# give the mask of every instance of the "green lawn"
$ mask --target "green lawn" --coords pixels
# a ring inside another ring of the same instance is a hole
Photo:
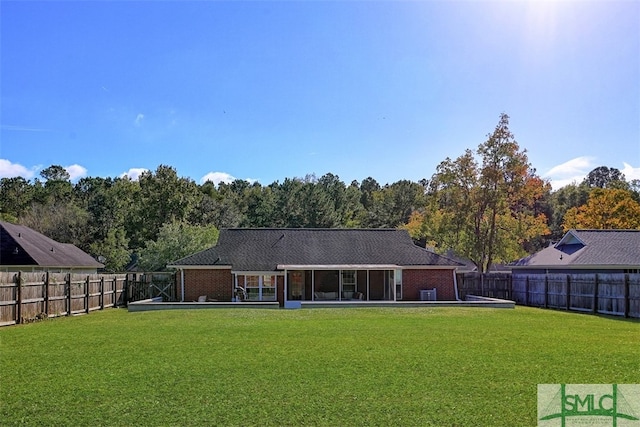
[[[535,426],[537,383],[640,383],[640,322],[520,307],[515,309],[424,308],[381,308],[274,310],[228,309],[129,313],[123,309],[112,309],[83,316],[49,320],[38,323],[0,328],[0,424],[4,426],[152,425],[369,426],[407,425],[412,426]]]

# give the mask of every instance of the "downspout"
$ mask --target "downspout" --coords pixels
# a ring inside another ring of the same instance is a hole
[[[184,269],[180,269],[181,283],[181,302],[184,302],[185,296],[184,276]]]
[[[453,269],[453,276],[455,295],[456,301],[461,301],[459,297],[457,282],[456,269]]]

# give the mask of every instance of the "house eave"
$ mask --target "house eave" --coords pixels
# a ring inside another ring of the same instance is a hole
[[[404,267],[394,264],[277,264],[277,270],[390,270],[401,269]]]
[[[617,270],[624,269],[622,270],[633,269],[640,269],[640,265],[618,265],[614,264],[602,265],[589,265],[571,264],[561,265],[555,264],[553,265],[528,265],[512,266],[511,268],[514,270],[539,269],[555,270],[562,269],[589,270],[610,270],[614,269]]]
[[[180,270],[225,270],[225,269],[229,270],[233,267],[230,265],[184,265],[172,264],[165,267],[172,268]]]
[[[284,276],[284,272],[282,271],[275,271],[253,270],[231,270],[232,275],[233,274],[247,276]]]

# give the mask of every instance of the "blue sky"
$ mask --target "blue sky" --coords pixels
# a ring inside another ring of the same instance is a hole
[[[372,176],[382,184],[431,177],[440,161],[458,156],[484,142],[504,111],[511,117],[510,128],[539,174],[558,186],[581,179],[593,168],[603,165],[620,169],[629,179],[640,178],[640,1],[555,1],[522,2],[448,1],[173,2],[169,1],[0,2],[1,56],[0,177],[22,176],[31,180],[52,163],[67,167],[75,180],[83,176],[117,177],[166,164],[199,183],[206,179],[242,178],[267,184],[313,173],[319,176],[331,172],[347,183]]]

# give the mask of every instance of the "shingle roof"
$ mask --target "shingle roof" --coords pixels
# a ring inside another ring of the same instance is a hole
[[[28,227],[0,221],[0,265],[81,268],[100,268],[105,267],[88,254],[72,244],[60,243]]]
[[[640,268],[640,230],[569,230],[558,243],[514,263],[514,267],[562,267],[571,268],[608,266],[626,268]]]
[[[390,229],[286,229],[271,228],[267,229],[221,229],[219,240],[216,246],[172,262],[169,266],[203,266],[228,265],[237,271],[275,271],[279,265],[382,265],[415,266],[440,266],[457,267],[461,264],[415,245],[406,230]]]

